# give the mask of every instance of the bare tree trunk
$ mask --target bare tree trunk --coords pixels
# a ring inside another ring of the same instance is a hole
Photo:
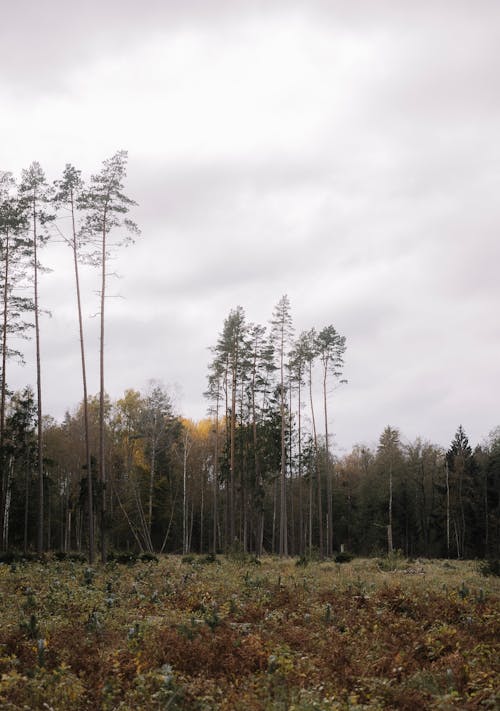
[[[285,410],[284,373],[284,324],[282,324],[281,329],[280,360],[280,408],[281,430],[281,457],[280,480],[280,516],[279,539],[279,552],[280,556],[288,556],[287,513],[286,490],[286,433]]]
[[[188,512],[187,489],[187,470],[188,448],[188,434],[186,430],[184,442],[183,459],[183,553],[188,554]]]
[[[309,478],[309,507],[308,514],[309,512],[308,521],[308,544],[310,556],[312,554],[313,538],[312,534],[313,524],[313,478],[311,475]]]
[[[449,473],[449,468],[447,460],[445,463],[446,479],[446,538],[447,554],[447,558],[451,557],[450,556],[450,496]]]
[[[107,214],[105,209],[104,211],[102,233],[102,250],[101,254],[102,266],[101,283],[100,306],[100,381],[99,404],[99,477],[102,491],[100,505],[101,512],[100,516],[101,540],[101,558],[103,563],[107,563],[107,523],[106,500],[106,479],[105,456],[105,436],[104,417],[105,403],[104,358],[105,314],[106,265],[106,245],[107,223]]]
[[[8,548],[9,534],[9,529],[10,509],[12,492],[13,468],[13,458],[10,457],[7,469],[6,480],[5,500],[4,504],[5,508],[2,524],[2,538],[6,549]]]
[[[43,441],[42,408],[41,369],[40,340],[39,315],[38,280],[38,265],[37,250],[38,244],[37,227],[36,198],[34,195],[33,200],[33,209],[32,213],[33,221],[33,245],[34,267],[34,303],[35,325],[36,353],[37,395],[37,450],[38,460],[37,464],[38,470],[38,514],[37,537],[37,551],[39,555],[43,552],[44,544],[44,481],[43,458]]]
[[[202,469],[201,491],[200,514],[200,554],[203,553],[203,538],[204,516],[204,488],[203,473]]]
[[[333,520],[332,497],[332,474],[330,466],[329,438],[327,400],[327,368],[325,364],[323,376],[323,393],[324,415],[325,437],[325,473],[327,484],[327,534],[326,550],[327,556],[331,556],[333,552]]]
[[[317,514],[318,526],[318,534],[319,552],[320,556],[323,556],[323,537],[322,506],[321,477],[320,468],[318,458],[318,447],[314,405],[312,391],[312,361],[309,364],[309,391],[311,414],[313,428],[314,458],[317,481],[317,502],[318,510]]]
[[[289,437],[289,451],[288,455],[289,465],[289,478],[290,476],[289,489],[291,494],[290,499],[290,554],[294,556],[296,549],[295,511],[294,498],[293,470],[292,463],[292,445],[293,447],[292,438],[292,408],[293,404],[292,399],[292,385],[290,379],[289,388],[289,412],[288,423],[290,436]]]
[[[218,514],[218,477],[219,455],[219,393],[217,392],[215,423],[214,461],[213,472],[213,553],[216,554],[217,550],[217,536]]]
[[[27,456],[25,466],[25,491],[24,514],[24,532],[23,549],[26,554],[28,547],[28,533],[29,511],[30,492],[29,479],[29,472],[30,466],[29,459]]]
[[[71,192],[71,198],[72,236],[72,244],[74,268],[77,302],[80,348],[83,392],[84,431],[85,445],[85,457],[87,472],[87,482],[88,522],[89,550],[89,564],[93,563],[95,555],[94,528],[94,514],[92,473],[90,447],[89,424],[87,383],[83,325],[80,286],[78,260],[78,250],[75,220],[74,201],[73,192]]]
[[[51,487],[47,485],[46,490],[46,494],[45,498],[47,511],[46,516],[47,520],[46,531],[47,546],[47,550],[50,551],[51,547],[51,495],[50,497],[51,491]]]
[[[138,545],[140,552],[143,553],[144,549],[136,528],[129,517],[125,508],[122,503],[117,491],[115,491],[119,506],[123,513],[131,531]]]
[[[298,382],[298,495],[299,517],[299,554],[304,556],[305,550],[304,522],[303,499],[303,493],[302,489],[303,485],[302,476],[302,461],[301,424],[301,373],[299,373]]]
[[[230,476],[229,499],[230,533],[230,546],[234,544],[236,530],[235,529],[235,443],[236,421],[236,366],[234,363],[232,374],[231,407],[230,432]]]
[[[4,524],[6,513],[7,485],[8,475],[5,463],[4,441],[5,435],[5,416],[6,394],[6,371],[7,349],[8,304],[9,255],[9,230],[6,231],[4,246],[5,255],[3,306],[2,345],[1,401],[0,404],[0,466],[1,470],[0,511],[0,524],[1,536],[0,547],[3,551],[7,545],[4,533],[5,528]]]
[[[484,516],[485,528],[484,551],[484,556],[488,556],[489,548],[489,526],[488,503],[488,481],[487,470],[485,470],[484,475]]]
[[[160,549],[160,553],[163,553],[166,545],[171,528],[176,508],[177,499],[178,493],[178,486],[177,484],[175,490],[171,508],[170,517],[166,532]]]
[[[156,424],[157,416],[155,412],[154,416],[153,435],[152,439],[150,471],[148,501],[148,523],[149,535],[150,541],[152,534],[152,520],[153,502],[154,480],[156,472]]]
[[[271,548],[273,556],[276,552],[275,543],[276,534],[275,536],[276,526],[277,499],[277,479],[275,478],[273,489],[273,504],[272,527],[272,539]]]
[[[392,519],[393,497],[393,478],[392,463],[391,461],[389,471],[389,494],[388,517],[387,535],[388,543],[388,553],[391,554],[393,553],[393,538]]]

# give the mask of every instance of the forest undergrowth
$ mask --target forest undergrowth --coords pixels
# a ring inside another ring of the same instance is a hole
[[[409,560],[403,558],[357,559],[344,563],[268,558],[257,560],[244,556],[192,556],[110,563],[93,567],[75,558],[0,563],[0,707],[7,711],[16,709],[191,710],[264,710],[313,711],[376,709],[496,709],[500,701],[500,577],[483,573],[478,562]]]

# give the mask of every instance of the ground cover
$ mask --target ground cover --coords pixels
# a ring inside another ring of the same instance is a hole
[[[70,560],[0,563],[0,708],[5,709],[104,709],[282,710],[407,709],[496,709],[500,701],[500,577],[482,575],[476,562],[408,561],[401,558],[357,560],[346,563],[247,558],[169,557],[123,565],[116,561],[91,568],[84,562]]]

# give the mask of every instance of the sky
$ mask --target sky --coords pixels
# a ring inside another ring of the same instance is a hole
[[[166,385],[182,415],[198,420],[206,415],[205,388],[210,352],[230,311],[240,304],[251,322],[267,324],[281,295],[289,295],[296,332],[332,324],[347,340],[344,375],[348,383],[330,394],[330,425],[339,457],[356,443],[375,444],[386,424],[399,428],[404,442],[420,437],[447,447],[460,423],[474,445],[500,424],[499,400],[500,384],[500,199],[500,4],[491,0],[356,0],[177,0],[87,0],[81,3],[0,0],[0,168],[17,176],[35,160],[40,162],[50,182],[59,178],[66,163],[73,163],[87,178],[118,150],[128,150],[127,194],[139,204],[131,214],[143,232],[134,245],[116,253],[107,311],[106,356],[107,390],[114,399],[130,387],[145,391],[151,378]],[[53,270],[41,278],[42,323],[43,410],[59,419],[82,399],[71,251],[55,241],[45,248],[41,261]],[[83,268],[84,307],[90,392],[98,392],[98,272]],[[34,382],[32,342],[24,344],[27,365],[9,364],[8,382],[13,389]]]

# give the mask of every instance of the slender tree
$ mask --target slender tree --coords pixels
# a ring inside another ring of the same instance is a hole
[[[303,489],[303,464],[302,441],[303,436],[302,429],[302,387],[305,381],[305,374],[307,369],[308,357],[308,338],[306,333],[302,332],[293,345],[289,355],[289,362],[291,386],[295,385],[297,392],[297,449],[298,447],[297,460],[298,500],[299,510],[299,553],[304,556],[306,544],[304,520]],[[312,497],[310,501],[310,509],[312,509]]]
[[[108,264],[112,249],[130,243],[135,235],[140,234],[137,225],[126,216],[132,206],[137,204],[123,193],[123,183],[126,177],[127,151],[119,151],[109,159],[105,160],[101,172],[92,176],[90,184],[81,197],[81,204],[86,211],[83,233],[90,239],[98,240],[99,245],[90,257],[99,265],[101,273],[100,304],[100,334],[99,365],[100,378],[99,397],[99,479],[102,492],[100,506],[101,552],[103,563],[107,560],[106,470],[105,461],[105,363],[104,359],[105,327],[105,307],[107,291]],[[115,240],[113,237],[117,232],[119,236]]]
[[[216,553],[218,548],[219,504],[220,449],[221,404],[223,397],[224,369],[223,365],[216,357],[211,366],[208,378],[208,385],[207,390],[204,394],[211,402],[209,413],[213,420],[213,457],[212,470],[213,492],[213,517],[212,540],[212,552]]]
[[[168,439],[168,427],[174,420],[172,400],[166,390],[159,384],[151,382],[148,392],[142,400],[141,429],[146,451],[145,452],[149,466],[149,476],[147,502],[147,523],[150,541],[153,541],[153,504],[155,487],[158,473],[158,461],[162,452],[167,447]]]
[[[397,429],[387,426],[380,437],[378,448],[378,454],[380,463],[388,478],[388,484],[387,527],[387,543],[388,553],[391,554],[394,548],[393,535],[393,513],[394,491],[394,475],[397,464],[401,457],[401,451],[400,434]]]
[[[7,359],[14,356],[22,363],[24,359],[21,350],[10,347],[11,336],[26,338],[32,323],[26,319],[27,312],[33,312],[33,300],[22,295],[25,278],[26,260],[29,254],[29,246],[26,239],[27,220],[25,207],[15,194],[15,183],[11,174],[0,172],[0,345],[1,370],[0,393],[0,468],[1,472],[0,507],[0,547],[4,549],[3,528],[7,493],[7,472],[4,447],[5,443],[6,401],[7,391]]]
[[[38,162],[33,162],[27,170],[23,170],[19,192],[23,204],[28,212],[30,223],[32,254],[33,284],[36,351],[37,394],[37,404],[38,462],[38,511],[37,552],[42,554],[44,546],[44,482],[43,449],[42,396],[41,360],[40,317],[41,310],[39,303],[39,276],[41,269],[38,256],[39,250],[48,240],[47,223],[54,218],[50,208],[51,190],[46,180],[43,170]]]
[[[55,203],[57,208],[66,210],[69,218],[69,237],[66,230],[59,229],[60,233],[70,247],[72,251],[77,307],[83,392],[84,437],[85,447],[85,458],[87,474],[88,535],[89,553],[89,562],[93,563],[95,555],[94,530],[94,507],[89,427],[88,396],[85,349],[79,267],[81,240],[81,235],[77,227],[77,209],[81,199],[84,186],[81,177],[81,172],[67,163],[61,180],[55,183]]]
[[[271,332],[278,361],[278,368],[280,375],[280,406],[281,428],[281,455],[280,478],[280,512],[279,535],[279,555],[284,556],[288,555],[287,507],[286,498],[286,432],[287,428],[286,405],[285,358],[293,331],[290,302],[287,295],[283,295],[275,307],[271,321],[272,328]]]
[[[446,459],[449,475],[448,485],[451,504],[449,508],[450,512],[450,520],[458,558],[474,552],[473,534],[476,523],[476,504],[475,499],[477,495],[475,477],[477,470],[477,464],[466,434],[461,424],[457,431],[449,449],[446,454]]]
[[[322,368],[324,424],[325,432],[325,473],[327,484],[327,542],[326,551],[327,555],[332,555],[333,549],[333,529],[332,472],[332,463],[328,422],[328,393],[329,377],[344,383],[347,381],[341,379],[343,364],[343,358],[346,346],[344,336],[340,336],[333,325],[325,326],[318,334],[316,341],[316,349]]]
[[[312,426],[312,442],[314,453],[313,459],[317,485],[317,510],[318,532],[318,545],[320,557],[324,554],[323,543],[322,502],[321,469],[319,465],[319,451],[315,412],[313,393],[313,367],[317,357],[317,333],[314,327],[302,334],[301,338],[302,342],[302,347],[307,369],[309,398]],[[312,550],[313,506],[312,507],[313,493],[313,478],[311,475],[310,480],[309,530],[309,545],[310,551]]]
[[[224,323],[223,331],[215,348],[216,357],[212,366],[212,373],[215,368],[225,368],[226,394],[226,418],[229,423],[228,433],[229,437],[229,480],[228,505],[229,541],[226,540],[226,545],[234,543],[236,536],[236,503],[235,499],[236,481],[236,433],[238,396],[242,375],[244,344],[247,328],[243,307],[238,307],[231,311]]]

